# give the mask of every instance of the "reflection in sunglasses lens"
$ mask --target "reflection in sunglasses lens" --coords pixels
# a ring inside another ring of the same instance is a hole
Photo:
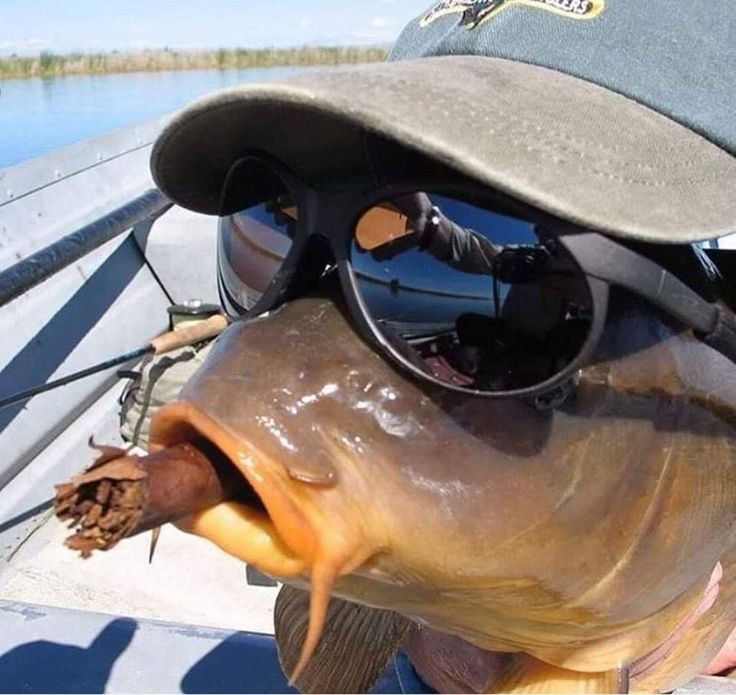
[[[558,245],[542,244],[532,223],[507,217],[447,196],[419,192],[393,198],[369,208],[356,223],[351,250],[351,262],[358,290],[378,330],[400,355],[437,379],[457,387],[485,391],[506,391],[534,386],[554,376],[578,355],[591,326],[592,306],[586,279]]]
[[[270,284],[290,249],[296,229],[298,211],[293,199],[285,185],[272,176],[269,180],[269,189],[260,192],[260,196],[267,196],[263,200],[249,201],[246,207],[220,220],[218,252],[218,271],[222,287],[229,301],[243,310],[251,309]]]

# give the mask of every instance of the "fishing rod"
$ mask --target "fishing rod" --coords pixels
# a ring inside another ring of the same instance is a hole
[[[138,359],[148,354],[161,354],[214,337],[220,334],[228,324],[227,318],[220,313],[202,321],[193,322],[191,326],[184,326],[161,335],[156,338],[147,346],[124,354],[80,371],[41,385],[36,386],[0,399],[0,410],[11,405],[28,400],[39,394],[65,385],[121,364]]]

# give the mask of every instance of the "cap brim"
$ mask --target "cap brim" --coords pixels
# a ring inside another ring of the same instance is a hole
[[[308,72],[276,84],[250,84],[218,92],[197,101],[174,117],[159,137],[151,156],[154,181],[174,202],[198,212],[218,214],[221,186],[231,165],[244,154],[258,150],[274,155],[307,181],[352,172],[365,160],[365,132],[372,132],[416,150],[464,174],[555,215],[613,235],[662,243],[701,241],[736,232],[736,158],[693,131],[622,95],[554,70],[496,58],[453,56]]]

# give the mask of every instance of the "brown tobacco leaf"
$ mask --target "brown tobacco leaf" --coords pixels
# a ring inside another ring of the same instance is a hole
[[[64,542],[69,548],[80,551],[82,557],[89,557],[94,549],[111,549],[123,538],[133,533],[142,518],[147,490],[147,474],[138,457],[128,456],[121,450],[117,450],[119,458],[110,457],[112,448],[106,448],[87,472],[73,478],[71,482],[56,486],[55,513],[60,520],[71,522],[69,527],[77,531]]]
[[[173,445],[151,455],[140,457],[127,455],[122,449],[93,445],[101,454],[87,471],[56,487],[55,512],[59,520],[71,522],[68,527],[76,532],[65,541],[68,547],[80,551],[82,557],[89,557],[93,550],[109,550],[125,537],[151,529],[213,505],[243,490],[246,484],[216,447],[204,440]]]

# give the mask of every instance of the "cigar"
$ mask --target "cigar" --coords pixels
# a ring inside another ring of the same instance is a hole
[[[69,528],[77,531],[64,541],[68,547],[81,553],[81,557],[89,557],[94,550],[108,550],[124,538],[150,530],[249,491],[246,481],[216,448],[204,438],[172,446],[148,456],[132,456],[120,448],[91,445],[101,452],[94,464],[85,472],[56,487],[54,510],[60,520],[69,522]]]

